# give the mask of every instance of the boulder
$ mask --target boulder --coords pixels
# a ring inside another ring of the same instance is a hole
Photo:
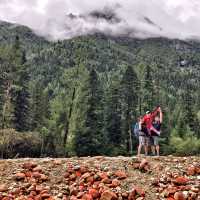
[[[117,195],[113,192],[109,190],[107,190],[103,192],[100,198],[100,200],[117,200],[118,199]]]

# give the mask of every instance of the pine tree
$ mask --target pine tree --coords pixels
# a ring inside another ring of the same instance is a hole
[[[154,108],[156,100],[155,102],[154,86],[153,83],[152,70],[150,66],[148,65],[147,64],[144,75],[144,80],[142,84],[143,88],[141,92],[143,94],[142,101],[142,108],[143,112],[147,111],[148,110],[152,110]]]
[[[74,141],[76,154],[79,156],[92,155],[97,155],[103,153],[103,145],[104,137],[102,129],[102,107],[101,98],[102,100],[101,92],[97,75],[95,70],[91,70],[83,79],[83,81],[80,87],[79,93],[77,96],[77,106],[76,121],[75,136]]]
[[[18,75],[17,90],[15,91],[14,104],[14,123],[16,130],[21,131],[26,131],[30,129],[30,101],[29,82],[29,76],[28,67],[26,64],[26,56],[24,50],[21,55],[21,59],[20,68],[18,71]]]
[[[122,109],[122,132],[124,136],[127,149],[127,153],[131,151],[132,154],[132,140],[131,129],[131,125],[137,118],[138,96],[139,92],[139,85],[137,75],[131,66],[128,66],[122,78],[122,80],[120,86],[121,99]]]
[[[125,153],[125,149],[124,138],[122,134],[121,124],[122,122],[121,118],[122,116],[122,109],[120,99],[120,84],[119,77],[120,76],[116,75],[111,77],[111,80],[108,87],[107,88],[105,93],[104,118],[104,127],[107,139],[108,145],[108,153],[111,154],[115,155],[119,153]]]

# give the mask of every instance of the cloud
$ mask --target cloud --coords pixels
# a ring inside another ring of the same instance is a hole
[[[127,35],[131,37],[139,37],[141,38],[162,36],[163,37],[185,39],[200,38],[200,31],[199,27],[200,23],[200,0],[117,0],[37,0],[0,0],[0,19],[6,21],[13,22],[28,26],[33,29],[37,33],[52,39],[65,39],[81,35],[97,32],[101,32],[112,35]]]

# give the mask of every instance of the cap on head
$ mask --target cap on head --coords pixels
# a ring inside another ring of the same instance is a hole
[[[146,114],[149,114],[150,112],[151,111],[146,111]]]

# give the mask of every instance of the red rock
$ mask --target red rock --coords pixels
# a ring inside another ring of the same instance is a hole
[[[87,172],[88,171],[86,167],[85,166],[81,166],[80,169],[81,174],[83,174]]]
[[[73,194],[70,198],[70,200],[77,200],[79,199],[75,196]]]
[[[38,194],[34,191],[32,191],[31,190],[30,195],[34,197],[35,196]]]
[[[200,166],[196,166],[195,169],[196,174],[200,174]]]
[[[41,178],[41,174],[38,172],[33,172],[32,174],[32,178],[33,177],[37,179],[40,179]]]
[[[144,197],[139,197],[135,200],[144,200]]]
[[[28,171],[26,173],[25,171],[25,176],[30,178],[32,176],[32,172]]]
[[[64,174],[64,178],[69,178],[70,174],[71,173],[67,172]]]
[[[126,192],[123,192],[122,195],[122,197],[126,198],[125,199],[130,195]]]
[[[16,172],[15,179],[18,180],[22,180],[26,178],[24,177],[26,177],[24,173],[19,173],[21,172],[17,173]]]
[[[84,190],[84,186],[82,185],[80,185],[79,188],[80,191],[83,191]]]
[[[144,169],[145,166],[148,165],[148,161],[145,159],[143,159],[140,164],[139,167],[139,169]]]
[[[178,185],[184,185],[188,183],[189,179],[185,177],[177,177],[174,182]]]
[[[80,177],[81,176],[81,172],[79,171],[77,171],[75,172],[77,177]]]
[[[44,194],[41,194],[41,198],[44,199],[46,199],[50,197],[50,194],[46,193],[42,193]]]
[[[113,179],[112,182],[112,187],[115,187],[120,186],[121,183],[120,182],[118,179]]]
[[[117,200],[118,199],[116,194],[113,192],[109,190],[107,190],[103,192],[100,198],[100,200]]]
[[[42,167],[40,166],[38,166],[32,169],[34,170],[31,171],[36,172],[42,172]]]
[[[94,183],[94,177],[92,176],[88,177],[86,179],[87,184],[88,183],[92,183],[90,184]]]
[[[92,175],[88,172],[84,173],[81,177],[81,178],[85,179],[91,176]]]
[[[47,181],[48,180],[48,176],[47,176],[43,174],[42,173],[40,179],[43,181]]]
[[[189,167],[188,167],[187,171],[187,175],[191,176],[195,175],[196,171],[195,170],[195,166],[191,166]]]
[[[105,178],[101,180],[102,183],[109,184],[112,182],[109,178]]]
[[[6,184],[2,184],[1,186],[0,184],[0,192],[4,192],[8,191],[8,188]]]
[[[33,162],[27,162],[25,163],[21,166],[25,169],[31,170],[37,166],[37,164]]]
[[[176,192],[174,195],[174,199],[177,200],[185,200],[184,194],[181,192]]]
[[[136,196],[136,191],[134,187],[129,194],[128,196],[128,200],[135,200]]]
[[[108,178],[108,177],[107,173],[103,172],[102,173],[98,173],[99,177],[102,179]]]
[[[132,188],[135,189],[137,194],[144,197],[145,196],[145,192],[142,188],[136,187]]]
[[[76,179],[76,175],[75,174],[71,174],[69,177],[70,180],[73,181]]]
[[[115,172],[115,174],[118,178],[119,179],[123,179],[127,178],[127,176],[125,172],[119,170]]]
[[[89,194],[85,194],[84,196],[83,194],[82,200],[93,200],[93,197]]]
[[[134,169],[139,169],[140,165],[140,163],[133,163],[132,166]]]
[[[100,196],[99,192],[95,189],[89,189],[89,194],[93,197],[91,198],[95,198],[94,199],[99,197]]]
[[[36,185],[35,191],[36,190],[39,194],[43,189],[43,187],[39,185]]]

